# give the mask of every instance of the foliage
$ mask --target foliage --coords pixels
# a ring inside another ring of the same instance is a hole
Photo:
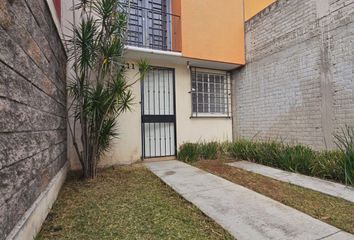
[[[200,157],[199,146],[199,144],[195,143],[186,143],[181,146],[177,156],[179,160],[186,162],[193,162],[197,161]]]
[[[318,153],[311,163],[310,167],[311,175],[314,176],[326,179],[334,180],[335,181],[341,182],[345,179],[344,174],[343,160],[343,156],[342,152],[338,151],[323,151]]]
[[[347,130],[346,138],[341,141],[346,147],[341,151],[336,150],[330,151],[315,151],[306,146],[300,145],[291,145],[274,141],[265,141],[267,142],[244,140],[246,139],[239,140],[232,143],[227,142],[223,143],[212,142],[210,143],[186,143],[181,146],[178,156],[179,160],[187,162],[194,162],[198,160],[211,160],[221,158],[229,158],[246,160],[273,167],[279,168],[284,170],[336,181],[350,184],[354,184],[348,180],[345,173],[351,172],[347,168],[353,167],[353,149],[349,143],[353,143]]]
[[[257,157],[256,150],[256,144],[253,142],[245,140],[241,140],[234,142],[230,147],[230,151],[232,156],[235,158],[237,158],[247,160],[252,160],[256,158]]]
[[[353,184],[354,182],[354,127],[345,126],[347,127],[343,128],[341,134],[334,135],[337,141],[336,143],[337,145],[344,155],[343,165],[344,169],[344,173],[345,183],[348,184]]]
[[[110,147],[111,139],[118,137],[117,126],[117,119],[119,115],[129,110],[133,102],[131,87],[135,82],[128,84],[125,77],[126,73],[124,59],[124,47],[127,22],[125,13],[118,12],[120,1],[112,0],[84,0],[73,6],[73,19],[77,19],[75,15],[77,11],[81,13],[79,23],[73,22],[71,36],[66,36],[66,42],[74,74],[68,88],[69,95],[73,98],[68,111],[69,115],[68,120],[73,119],[73,123],[69,122],[69,127],[73,143],[83,170],[83,177],[88,178],[94,178],[96,174],[96,168],[100,158]],[[147,63],[142,61],[140,69],[140,79],[147,70]],[[80,127],[79,134],[76,129]]]
[[[310,174],[310,168],[309,168],[311,161],[315,158],[315,154],[316,154],[313,150],[308,147],[300,145],[292,146],[287,145],[282,148],[279,159],[279,165],[278,167],[282,169],[287,170],[294,172],[298,172],[304,174]]]
[[[228,142],[219,143],[217,142],[201,142],[199,143],[186,143],[181,146],[179,150],[177,158],[182,161],[187,162],[194,162],[200,160],[213,160],[221,158],[228,158],[229,156],[230,143]]]
[[[204,159],[209,159],[214,160],[218,158],[219,154],[219,146],[217,142],[208,142],[210,143],[205,142],[201,144],[200,144],[198,149],[200,153],[201,158]]]

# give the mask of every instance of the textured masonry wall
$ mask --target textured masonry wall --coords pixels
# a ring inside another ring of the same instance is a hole
[[[26,211],[45,188],[55,174],[59,171],[66,161],[66,96],[65,92],[66,82],[66,55],[45,0],[0,0],[0,7],[0,240],[4,239]]]
[[[233,90],[234,134],[235,138],[255,138],[263,140],[275,139],[289,142],[306,144],[318,149],[331,148],[335,147],[333,133],[337,132],[346,124],[354,125],[354,2],[350,0],[279,0],[246,22],[246,65],[241,70],[235,70]]]

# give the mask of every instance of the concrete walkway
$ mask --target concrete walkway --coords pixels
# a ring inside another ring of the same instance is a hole
[[[344,199],[351,202],[354,202],[354,188],[348,187],[344,185],[324,180],[295,173],[293,173],[281,170],[250,162],[246,161],[242,161],[238,162],[230,163],[228,165],[246,170],[252,172],[266,176],[280,181],[289,183],[320,192],[325,194]]]
[[[327,240],[354,240],[354,236],[313,218],[307,215],[248,189],[184,163],[177,161],[165,161],[145,164],[151,171],[176,191],[227,230],[238,240],[264,240],[268,239],[285,240],[289,239],[310,240],[324,239]]]

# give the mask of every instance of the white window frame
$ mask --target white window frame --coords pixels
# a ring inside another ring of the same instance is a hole
[[[226,71],[200,68],[195,67],[191,67],[191,92],[191,118],[202,118],[204,117],[209,118],[213,117],[218,118],[231,118],[231,80],[230,73]],[[207,81],[204,79],[198,82],[198,77],[201,75],[203,79],[207,75]],[[202,85],[202,92],[198,87],[198,83]],[[201,111],[199,108],[201,103],[203,106]],[[217,83],[216,77],[219,76],[219,82]],[[213,97],[214,101],[212,101],[211,95],[215,95]],[[206,102],[205,100],[206,95],[208,99]],[[207,111],[205,111],[205,106],[207,106]],[[211,77],[215,78],[211,81]],[[218,103],[217,98],[220,98]],[[205,89],[206,83],[207,85],[206,90]],[[222,77],[224,82],[221,81]],[[218,88],[220,92],[217,91]],[[213,85],[213,88],[210,87]],[[219,88],[216,87],[219,85]],[[214,108],[214,111],[211,109]]]

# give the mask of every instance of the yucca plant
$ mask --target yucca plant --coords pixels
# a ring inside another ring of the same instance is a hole
[[[130,87],[143,77],[148,68],[148,64],[144,61],[139,64],[140,76],[128,85],[125,75],[124,48],[127,25],[126,13],[118,9],[122,9],[118,0],[82,0],[77,4],[73,6],[73,17],[72,32],[71,36],[66,36],[66,43],[74,74],[68,88],[72,101],[68,111],[69,115],[68,119],[73,119],[73,122],[68,124],[75,149],[82,167],[84,178],[95,178],[96,170],[99,159],[109,148],[112,139],[118,136],[117,127],[117,119],[119,115],[130,109],[133,102],[133,96]],[[75,22],[75,12],[81,12],[79,23]],[[81,129],[79,134],[76,130],[78,125]]]
[[[337,139],[336,144],[343,153],[344,154],[343,161],[345,184],[350,185],[354,184],[354,127],[351,127],[347,126],[343,128],[340,134],[335,135],[336,141]]]

